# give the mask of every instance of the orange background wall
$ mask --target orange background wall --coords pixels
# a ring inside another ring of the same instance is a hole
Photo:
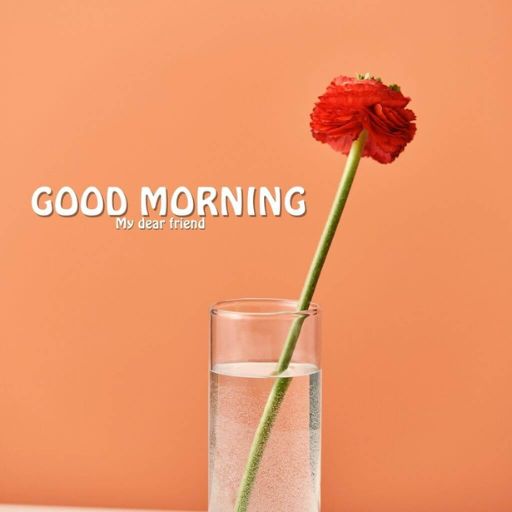
[[[402,86],[418,116],[418,134],[402,156],[391,167],[364,160],[316,296],[324,311],[324,406],[323,510],[327,512],[510,512],[512,508],[512,328],[510,315],[512,242],[510,147],[510,7],[506,1],[262,1],[3,1],[0,6],[1,106],[0,401],[0,502],[204,509],[206,505],[208,306],[217,299],[244,296],[297,297],[338,180],[344,158],[310,138],[307,119],[313,102],[334,75],[370,71]],[[75,187],[117,185],[125,188],[135,208],[140,185],[305,186],[309,211],[306,217],[209,219],[206,232],[118,232],[107,216],[95,219],[38,218],[30,209],[30,194],[41,184]]]

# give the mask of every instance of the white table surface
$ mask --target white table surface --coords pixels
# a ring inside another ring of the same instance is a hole
[[[154,509],[150,510],[146,509],[130,509],[108,508],[96,508],[74,507],[50,506],[19,505],[4,505],[0,504],[0,512],[186,512],[184,511],[164,511],[162,510],[158,511]]]

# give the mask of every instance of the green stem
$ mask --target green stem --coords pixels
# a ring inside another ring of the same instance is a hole
[[[335,234],[350,191],[367,137],[367,133],[363,130],[358,137],[352,144],[337,192],[300,296],[297,307],[298,313],[308,310],[330,247]],[[291,377],[278,377],[275,381],[266,403],[264,410],[254,436],[248,459],[240,485],[234,512],[244,512],[248,510],[250,496],[267,442],[280,407],[292,379]],[[280,374],[288,368],[306,316],[304,314],[298,316],[293,322],[284,345],[277,367],[276,374]]]

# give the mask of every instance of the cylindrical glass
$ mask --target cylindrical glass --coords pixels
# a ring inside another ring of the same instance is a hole
[[[318,306],[312,304],[307,311],[297,311],[295,301],[276,299],[242,299],[217,303],[211,311],[209,424],[209,512],[233,512],[257,427],[276,379],[275,370],[290,328],[300,318],[302,323],[300,334],[287,370],[278,376],[291,379],[272,426],[252,487],[247,508],[247,512],[318,512],[320,508],[321,397],[320,348],[320,318]]]

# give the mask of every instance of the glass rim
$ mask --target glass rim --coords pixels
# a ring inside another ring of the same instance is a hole
[[[210,315],[215,316],[224,316],[234,318],[258,317],[256,318],[269,317],[298,316],[317,316],[320,312],[320,308],[318,304],[311,302],[308,309],[303,310],[291,309],[260,311],[255,311],[239,309],[230,309],[230,306],[253,303],[257,302],[262,303],[266,303],[275,305],[280,304],[292,306],[296,306],[298,301],[293,299],[274,298],[264,297],[242,297],[244,298],[229,299],[216,302],[210,308]]]

